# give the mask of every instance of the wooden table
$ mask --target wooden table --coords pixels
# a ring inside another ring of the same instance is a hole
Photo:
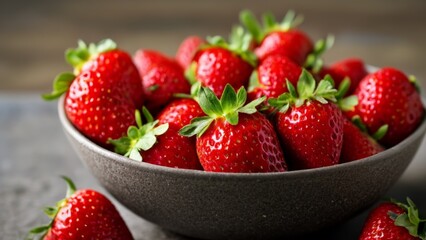
[[[227,1],[223,0],[211,1],[119,1],[112,0],[96,1],[65,1],[41,0],[37,1],[0,1],[0,235],[5,239],[22,239],[30,227],[47,222],[41,210],[65,195],[65,185],[58,176],[66,175],[74,179],[78,187],[92,188],[107,194],[82,164],[66,139],[57,116],[56,103],[41,102],[40,93],[50,91],[52,80],[57,73],[71,69],[63,60],[63,53],[66,48],[76,46],[77,39],[96,41],[108,37],[116,40],[122,48],[132,53],[139,48],[151,48],[160,50],[169,55],[173,55],[179,43],[186,35],[195,34],[202,36],[213,35],[227,35],[232,25],[238,21],[237,13],[246,7],[258,14],[268,10],[281,17],[287,9],[293,9],[305,16],[305,23],[301,26],[316,40],[330,33],[336,36],[336,45],[324,57],[328,63],[347,57],[357,56],[363,58],[367,63],[378,66],[394,66],[418,77],[423,90],[426,90],[426,70],[425,66],[426,56],[426,0],[395,1],[379,0],[374,2],[365,0],[353,2],[332,0],[322,1],[274,1],[270,0],[258,1]],[[426,211],[426,190],[423,185],[426,180],[426,143],[423,143],[419,152],[403,176],[387,195],[401,199],[410,196]],[[153,239],[166,240],[187,239],[164,230],[138,217],[114,200],[136,239]],[[366,215],[365,211],[352,220],[332,230],[326,230],[319,235],[328,239],[356,239]]]

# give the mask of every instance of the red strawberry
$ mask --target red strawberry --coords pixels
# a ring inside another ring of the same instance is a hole
[[[248,51],[250,41],[250,37],[244,34],[242,28],[234,29],[229,45],[222,37],[214,37],[208,39],[209,44],[197,52],[188,72],[188,78],[194,82],[198,81],[201,82],[202,86],[211,88],[218,97],[223,92],[225,85],[230,84],[235,90],[243,86],[246,87],[256,61],[254,54]]]
[[[50,207],[46,208],[45,213],[53,220],[47,225],[32,229],[30,235],[36,235],[43,234],[42,238],[45,240],[54,240],[93,239],[120,239],[124,240],[133,239],[132,235],[129,230],[124,221],[115,207],[105,196],[98,192],[90,189],[77,190],[70,179],[63,177],[68,185],[68,189],[66,198],[58,202],[56,207]]]
[[[332,81],[328,79],[320,81],[317,88],[315,80],[311,74],[307,71],[303,70],[297,85],[297,92],[291,83],[287,81],[289,92],[283,94],[278,98],[269,100],[269,104],[279,110],[276,114],[276,122],[278,134],[282,141],[283,150],[292,168],[297,169],[315,168],[337,164],[339,161],[343,137],[343,123],[341,111],[335,104],[326,100],[336,101],[335,97],[337,90],[333,88]]]
[[[207,116],[193,119],[190,125],[185,126],[180,132],[182,135],[189,136],[197,135],[197,152],[201,163],[205,171],[222,172],[281,172],[286,170],[287,168],[279,142],[272,125],[263,115],[257,112],[256,106],[263,102],[264,98],[258,99],[244,106],[246,99],[246,91],[242,86],[237,94],[234,89],[227,84],[220,100],[216,97],[214,92],[208,88],[202,88],[199,93],[199,102],[201,107]]]
[[[131,126],[128,130],[128,136],[115,140],[110,141],[115,147],[115,151],[137,161],[143,161],[147,163],[176,168],[193,169],[201,170],[202,168],[199,162],[193,140],[182,136],[178,133],[180,128],[178,125],[166,123],[159,125],[158,126],[159,120],[154,120],[153,118],[146,108],[143,108],[144,117],[147,119],[147,123],[143,125],[139,111],[136,111],[136,118],[137,126]]]
[[[171,59],[160,52],[154,50],[144,49],[139,49],[134,55],[133,60],[141,76],[143,76],[149,72],[152,68],[165,63],[167,64],[174,60],[171,60]]]
[[[294,12],[290,11],[287,14],[284,18],[283,22],[277,23],[272,15],[266,13],[263,17],[264,21],[263,29],[250,11],[243,11],[240,15],[240,20],[253,36],[254,40],[257,44],[257,46],[254,51],[259,60],[262,61],[271,55],[282,55],[289,58],[299,65],[303,66],[308,56],[314,49],[313,43],[307,35],[303,32],[293,28],[301,23],[301,17],[296,18]]]
[[[116,49],[116,44],[110,40],[106,40],[96,45],[92,44],[88,46],[82,42],[79,42],[79,48],[67,51],[66,56],[67,60],[75,67],[75,74],[67,73],[61,74],[55,79],[54,86],[54,90],[51,94],[42,96],[48,100],[54,99],[65,93],[65,111],[68,118],[78,130],[95,142],[106,147],[108,139],[122,137],[126,132],[127,128],[135,123],[133,115],[136,108],[141,107],[143,100],[143,94],[141,82],[138,72],[130,57],[126,52]]]
[[[281,55],[274,55],[267,58],[262,62],[259,65],[257,69],[253,74],[252,78],[250,82],[249,94],[249,98],[254,100],[263,96],[266,96],[266,99],[273,98],[277,97],[283,93],[288,91],[286,83],[286,80],[290,81],[292,84],[296,85],[302,70],[302,68],[286,57]]]
[[[188,37],[184,39],[182,43],[180,45],[176,53],[175,59],[183,69],[187,69],[190,65],[196,53],[202,45],[206,43],[205,40],[197,36],[188,36]]]
[[[180,98],[182,99],[177,99],[169,103],[162,111],[158,116],[159,123],[161,124],[166,123],[173,124],[181,128],[189,124],[193,118],[200,117],[204,115],[204,113],[197,102],[193,99],[187,98]]]
[[[179,93],[189,93],[190,88],[190,84],[185,78],[183,70],[177,62],[157,52],[148,50],[139,50],[136,54],[134,60],[137,64],[138,69],[141,77],[146,101],[146,106],[152,111],[156,112],[167,104],[172,99],[174,94]]]
[[[415,205],[408,197],[407,199],[408,205],[394,201],[382,203],[372,210],[364,224],[359,240],[394,240],[398,239],[405,240],[415,240],[419,239],[426,240],[426,235],[425,220],[420,219],[417,207]]]
[[[342,163],[362,159],[376,154],[380,152],[384,151],[384,148],[377,143],[374,139],[364,132],[363,132],[356,126],[351,122],[345,118],[343,118],[343,142],[341,154],[340,158]]]
[[[335,63],[329,67],[324,67],[320,72],[320,77],[325,77],[328,73],[332,77],[335,82],[336,87],[337,85],[338,87],[345,77],[348,77],[350,80],[350,87],[346,94],[348,95],[353,93],[357,87],[359,83],[368,73],[365,67],[364,63],[361,59],[353,58],[348,58],[350,59],[345,59]]]
[[[380,127],[384,125],[388,126],[388,130],[385,136],[378,141],[388,148],[400,142],[412,133],[422,121],[424,113],[424,109],[422,104],[420,95],[415,86],[405,74],[398,70],[393,68],[382,68],[382,69],[365,77],[361,82],[354,93],[359,99],[359,104],[355,106],[353,111],[346,112],[349,117],[358,115],[366,126],[369,133],[375,133]]]

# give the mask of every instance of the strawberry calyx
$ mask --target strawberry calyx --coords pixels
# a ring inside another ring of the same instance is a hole
[[[351,96],[344,97],[349,89],[350,87],[351,81],[349,77],[345,77],[339,85],[337,91],[336,97],[337,101],[337,104],[342,111],[353,111],[355,106],[358,105],[358,97],[355,95],[349,95]]]
[[[266,99],[264,97],[254,100],[247,104],[245,104],[247,99],[247,93],[244,87],[242,87],[236,92],[230,84],[227,83],[220,99],[219,99],[210,88],[204,87],[200,87],[198,95],[198,102],[202,110],[208,116],[199,117],[192,119],[190,124],[183,127],[179,132],[181,135],[189,137],[196,135],[199,137],[207,130],[213,121],[219,118],[223,118],[232,125],[237,125],[239,120],[239,113],[252,114],[258,111],[256,107],[262,103]]]
[[[159,125],[158,126],[159,120],[154,120],[153,116],[149,112],[147,108],[143,107],[142,111],[147,123],[143,124],[140,111],[138,110],[135,111],[135,117],[137,126],[130,126],[127,131],[127,136],[124,136],[118,139],[110,139],[108,142],[114,146],[114,151],[125,156],[137,161],[143,161],[140,151],[146,151],[152,148],[157,141],[156,136],[162,135],[168,130],[169,124],[167,123]]]
[[[40,239],[44,239],[42,238],[47,234],[49,230],[52,226],[57,214],[62,207],[67,203],[67,199],[71,196],[76,192],[76,188],[75,185],[71,179],[65,176],[62,176],[62,179],[64,179],[67,185],[67,190],[65,198],[58,201],[54,207],[47,207],[44,209],[44,213],[51,219],[49,223],[48,224],[36,227],[30,230],[28,237],[28,239],[33,239],[37,236],[41,236]]]
[[[74,49],[70,49],[66,50],[65,54],[65,58],[67,62],[71,64],[74,68],[74,72],[72,73],[67,72],[61,73],[54,78],[52,89],[53,87],[52,93],[42,94],[42,99],[49,101],[58,99],[62,95],[67,92],[71,84],[77,75],[80,73],[83,66],[86,62],[97,57],[100,54],[117,48],[117,44],[110,39],[106,39],[101,41],[97,44],[92,43],[88,45],[80,39],[78,42],[78,47]]]
[[[321,69],[323,67],[324,63],[321,57],[322,55],[334,45],[334,39],[335,39],[333,35],[328,35],[325,39],[321,39],[319,40],[315,43],[313,51],[308,55],[304,64],[304,67],[311,70],[314,73],[318,73]]]
[[[61,73],[55,77],[52,88],[53,88],[52,92],[47,94],[42,94],[42,98],[45,100],[49,101],[57,99],[66,92],[69,88],[72,82],[75,78],[75,76],[73,73],[65,72]]]
[[[393,220],[395,225],[398,226],[403,227],[407,229],[410,235],[417,237],[423,240],[426,240],[426,219],[422,219],[420,218],[418,209],[414,203],[411,199],[407,197],[406,200],[408,204],[403,203],[399,202],[394,199],[391,199],[391,202],[402,208],[406,213],[399,214],[389,211],[388,216]]]
[[[254,67],[257,63],[257,58],[255,54],[250,50],[250,46],[252,41],[252,37],[249,33],[245,31],[243,27],[239,26],[235,26],[232,30],[231,35],[230,33],[229,41],[227,41],[221,36],[208,36],[206,40],[207,40],[207,44],[201,46],[200,50],[208,48],[217,47],[226,49],[234,53],[239,56],[245,61]]]
[[[243,10],[239,15],[240,21],[242,24],[248,31],[252,36],[254,41],[259,44],[265,37],[267,35],[272,32],[277,31],[287,31],[291,29],[295,28],[303,22],[303,16],[299,15],[296,15],[294,11],[290,10],[288,11],[281,22],[277,22],[273,14],[269,13],[262,14],[262,21],[263,27],[259,22],[251,11],[247,10]]]
[[[105,39],[96,44],[91,42],[88,46],[84,41],[80,40],[78,42],[78,47],[73,49],[68,49],[65,53],[65,57],[66,61],[74,67],[74,74],[77,75],[79,74],[84,64],[91,59],[96,58],[99,54],[107,52],[113,50],[117,48],[117,44],[113,40],[109,39]]]
[[[354,124],[356,126],[363,132],[370,136],[375,140],[378,141],[384,137],[388,131],[389,125],[387,124],[385,124],[378,128],[378,130],[372,134],[370,134],[367,127],[364,123],[359,115],[354,115],[351,120]]]
[[[328,101],[335,102],[337,101],[336,97],[337,91],[334,87],[334,82],[332,78],[328,75],[324,77],[324,79],[319,82],[317,86],[314,78],[310,72],[305,69],[303,69],[298,81],[297,86],[297,90],[290,81],[286,81],[288,92],[283,93],[277,98],[272,98],[268,100],[268,103],[277,110],[284,113],[292,106],[299,107],[306,103],[306,104],[310,104],[311,101],[317,101],[323,104],[327,104]]]

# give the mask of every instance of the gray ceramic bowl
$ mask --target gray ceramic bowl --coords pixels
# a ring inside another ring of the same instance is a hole
[[[415,155],[426,130],[426,121],[410,136],[398,145],[374,156],[359,161],[317,169],[278,173],[237,174],[233,173],[214,173],[192,170],[175,169],[137,162],[102,148],[90,141],[75,129],[67,119],[63,110],[63,97],[59,103],[60,120],[70,141],[84,163],[107,190],[125,206],[143,218],[167,229],[188,236],[205,239],[266,239],[311,232],[335,225],[350,218],[371,205],[385,194],[388,189],[397,181]]]

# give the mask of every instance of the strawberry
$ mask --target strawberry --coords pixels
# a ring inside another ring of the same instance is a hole
[[[124,240],[133,239],[132,235],[124,221],[115,207],[104,195],[96,191],[89,189],[76,190],[74,183],[68,177],[63,177],[68,185],[68,190],[65,198],[58,202],[55,207],[49,207],[45,209],[45,213],[52,219],[50,223],[44,226],[35,228],[30,231],[31,236],[42,234],[42,239],[47,240],[54,240],[93,239],[120,239]]]
[[[426,219],[420,219],[417,207],[410,198],[407,198],[407,204],[401,203],[394,200],[381,203],[371,211],[364,224],[359,240],[396,240],[394,239],[409,240],[426,239],[426,227],[425,225]]]
[[[218,36],[207,39],[208,43],[197,52],[191,65],[187,72],[187,78],[193,82],[200,81],[203,87],[208,87],[212,89],[214,93],[218,96],[223,92],[225,86],[229,84],[236,89],[240,88],[242,86],[246,87],[251,74],[256,63],[256,58],[253,53],[248,50],[251,39],[247,34],[245,34],[242,28],[235,28],[232,34],[230,43],[228,43],[222,38]]]
[[[69,63],[75,67],[74,74],[70,73],[65,73],[61,74],[55,79],[52,93],[43,95],[44,99],[49,100],[55,99],[65,93],[65,99],[64,104],[65,112],[68,118],[75,127],[86,136],[95,142],[105,147],[110,147],[107,143],[108,139],[113,138],[118,138],[125,135],[127,127],[134,124],[134,110],[142,106],[143,100],[143,94],[141,80],[129,54],[116,48],[116,44],[110,40],[101,41],[98,45],[92,44],[88,46],[81,40],[77,49],[71,49],[66,52],[66,58]]]
[[[339,161],[343,137],[343,123],[341,111],[332,101],[336,101],[335,97],[337,90],[333,88],[332,80],[327,78],[319,82],[318,87],[313,77],[307,70],[303,70],[297,84],[297,92],[293,85],[287,80],[288,93],[284,93],[277,98],[271,98],[268,103],[277,109],[275,118],[278,134],[281,140],[284,152],[289,162],[293,169],[302,169],[323,167],[337,164]]]
[[[261,114],[257,111],[256,106],[263,102],[264,98],[257,99],[244,106],[247,95],[246,90],[242,87],[238,90],[238,94],[228,83],[225,88],[220,101],[211,89],[207,88],[201,88],[198,95],[200,105],[206,116],[193,119],[190,124],[181,129],[180,133],[185,136],[197,136],[196,144],[198,157],[205,171],[220,172],[281,172],[287,170],[282,151],[280,148],[278,139],[271,123]]]
[[[292,84],[296,84],[302,71],[302,68],[286,57],[281,55],[275,55],[268,57],[263,61],[262,61],[252,75],[249,88],[249,99],[256,99],[266,95],[266,99],[273,98],[277,97],[283,93],[288,91],[286,83],[286,80],[290,81]]]
[[[183,40],[178,49],[176,53],[175,58],[176,60],[183,69],[187,69],[190,65],[195,55],[195,54],[202,45],[206,43],[204,39],[203,39],[198,36],[188,36]]]
[[[202,168],[198,160],[194,142],[190,139],[182,136],[178,134],[180,127],[176,124],[164,123],[158,126],[159,120],[154,120],[152,116],[144,106],[143,113],[147,120],[147,124],[142,124],[141,116],[139,111],[135,111],[137,126],[131,126],[128,130],[128,135],[116,140],[111,140],[111,142],[115,147],[115,152],[122,154],[134,160],[169,167],[201,170]]]
[[[384,151],[384,149],[381,145],[376,142],[376,140],[371,137],[360,129],[346,118],[343,118],[343,142],[341,154],[340,158],[342,163],[348,162],[365,158],[376,154],[380,152]]]
[[[338,87],[345,77],[348,77],[350,81],[350,87],[347,93],[348,95],[353,93],[357,87],[359,83],[368,73],[362,60],[357,58],[348,58],[335,63],[328,67],[324,67],[319,73],[321,78],[328,74],[332,77]]]
[[[157,118],[158,118],[160,124],[166,123],[173,124],[180,128],[184,127],[184,126],[189,124],[193,118],[200,117],[204,115],[204,113],[197,102],[193,99],[187,98],[182,98],[174,100],[167,105],[160,113]]]
[[[185,78],[183,70],[176,61],[165,56],[158,52],[147,50],[138,50],[135,56],[134,60],[139,71],[143,86],[145,98],[146,98],[146,106],[152,111],[156,112],[163,107],[170,101],[172,100],[174,94],[179,93],[189,93],[190,88],[190,84]]]
[[[273,15],[269,14],[265,14],[263,17],[264,26],[262,27],[250,11],[243,11],[240,15],[240,20],[242,23],[248,30],[253,37],[256,44],[254,51],[259,60],[262,61],[271,55],[276,55],[276,54],[285,56],[289,58],[297,64],[303,66],[308,56],[314,49],[313,43],[305,33],[294,28],[301,23],[302,19],[301,17],[296,17],[293,11],[288,12],[281,23],[277,23]]]
[[[375,133],[383,126],[387,126],[388,130],[384,137],[378,141],[386,147],[390,147],[395,145],[400,142],[412,133],[423,120],[424,108],[422,104],[420,95],[414,83],[402,72],[396,69],[387,67],[389,68],[383,68],[376,72],[368,75],[361,81],[354,93],[359,98],[359,104],[355,106],[354,110],[345,113],[351,118],[358,115],[367,128],[369,133]]]

